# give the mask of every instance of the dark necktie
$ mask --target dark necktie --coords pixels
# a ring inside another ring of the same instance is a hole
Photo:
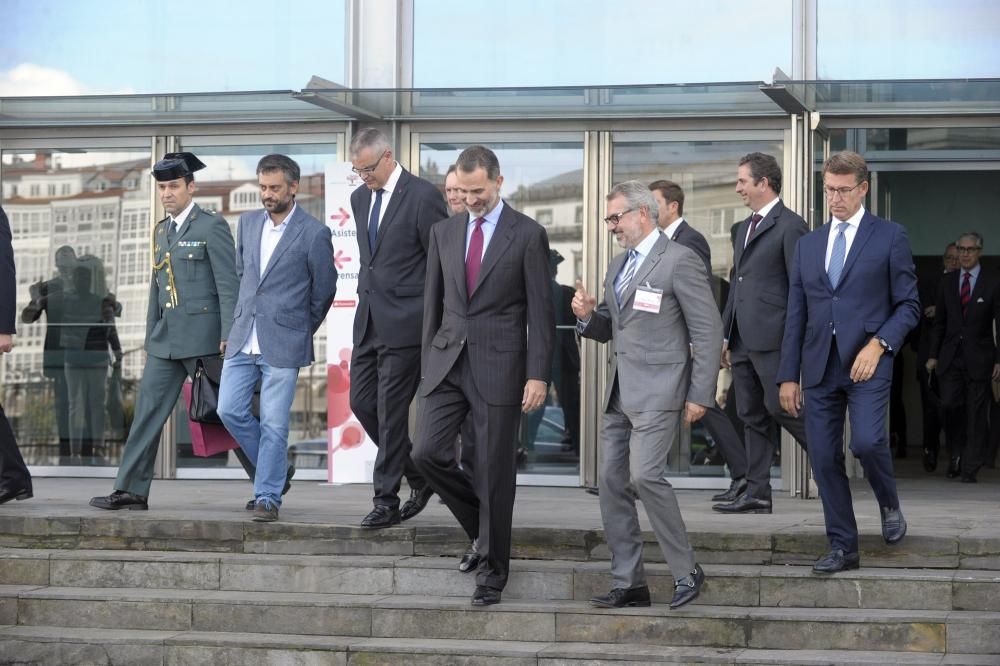
[[[373,255],[375,248],[379,223],[379,219],[382,201],[383,189],[378,189],[376,193],[375,203],[372,207],[368,223],[368,236],[370,251]]]
[[[763,218],[760,214],[754,213],[751,219],[751,223],[748,235],[744,246],[748,245],[754,234],[759,223]]]
[[[466,262],[466,278],[467,294],[470,300],[477,283],[481,266],[484,242],[484,235],[481,227],[484,222],[484,218],[480,217],[475,220],[475,228],[472,232]]]
[[[168,244],[172,244],[177,232],[177,224],[175,219],[171,217],[170,220],[167,231],[167,240]]]
[[[960,291],[960,302],[962,310],[963,319],[967,318],[968,305],[971,300],[971,275],[969,272],[965,272]]]

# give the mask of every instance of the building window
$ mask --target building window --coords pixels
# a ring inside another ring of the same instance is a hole
[[[550,208],[541,208],[536,211],[535,216],[537,222],[543,226],[551,226],[553,221],[553,210]]]

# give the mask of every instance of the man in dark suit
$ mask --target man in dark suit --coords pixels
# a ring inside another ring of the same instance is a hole
[[[712,277],[711,251],[708,242],[701,233],[689,225],[683,217],[684,191],[680,186],[670,180],[657,180],[649,186],[658,205],[658,226],[669,239],[687,247],[695,252],[705,265],[707,281]],[[731,482],[729,489],[723,493],[714,495],[711,499],[717,502],[732,502],[746,491],[747,458],[743,442],[730,419],[714,400],[707,408],[701,422],[719,447],[730,470]]]
[[[424,302],[420,395],[413,460],[462,525],[470,540],[478,538],[479,565],[472,605],[483,606],[498,603],[508,578],[511,543],[511,522],[516,480],[516,443],[521,411],[527,413],[544,405],[554,343],[554,314],[549,275],[549,248],[545,228],[500,200],[503,179],[496,155],[484,146],[470,146],[457,159],[458,184],[464,193],[468,213],[454,216],[431,228]],[[472,476],[458,467],[454,453],[454,441],[467,415],[472,418],[475,463]]]
[[[940,445],[940,436],[944,419],[940,401],[939,388],[932,387],[932,382],[937,383],[936,375],[925,368],[930,355],[930,347],[936,312],[936,302],[940,283],[944,275],[958,269],[959,257],[955,242],[953,242],[948,244],[942,257],[942,270],[933,278],[923,279],[918,275],[918,290],[923,308],[921,321],[917,329],[916,364],[916,373],[919,384],[922,415],[923,466],[926,472],[934,472],[937,468]],[[959,476],[958,460],[948,468],[949,479]]]
[[[408,413],[419,379],[421,321],[423,313],[423,291],[430,226],[448,217],[444,199],[436,186],[407,172],[394,158],[388,137],[376,129],[367,128],[354,135],[349,150],[354,172],[365,182],[351,194],[351,204],[357,227],[360,261],[357,308],[353,330],[353,349],[350,373],[350,406],[378,450],[373,471],[374,509],[360,522],[363,528],[385,528],[417,515],[425,507],[433,492],[409,458],[412,447],[408,431]],[[398,493],[404,474],[412,494],[400,511]]]
[[[994,271],[984,270],[979,261],[984,240],[977,231],[961,234],[956,243],[959,254],[959,270],[949,273],[942,279],[937,298],[936,313],[926,370],[938,372],[943,407],[946,411],[946,439],[952,459],[960,459],[961,482],[974,483],[979,470],[986,461],[988,442],[987,416],[992,398],[990,382],[1000,380],[1000,350],[994,341],[994,325],[1000,331],[1000,280]]]
[[[16,309],[16,274],[11,229],[5,212],[0,206],[0,354],[11,352],[15,333]],[[33,497],[31,477],[18,448],[13,432],[1,405],[0,407],[0,504],[16,499],[21,501]]]
[[[804,219],[784,206],[780,198],[782,175],[776,160],[770,155],[751,153],[742,158],[738,167],[736,191],[753,214],[739,225],[735,238],[733,280],[722,319],[726,340],[722,363],[732,369],[738,415],[745,425],[745,441],[748,463],[746,492],[730,503],[713,506],[714,510],[725,513],[771,513],[770,467],[774,452],[772,425],[774,421],[789,431],[802,447],[806,447],[806,431],[801,418],[786,413],[780,408],[775,380],[785,322],[789,277],[796,243],[808,231]]]
[[[905,228],[867,213],[862,205],[868,190],[867,167],[862,156],[848,150],[829,157],[823,169],[824,189],[833,220],[799,240],[790,276],[786,325],[777,377],[781,406],[793,416],[799,413],[805,388],[805,423],[809,439],[809,456],[821,498],[831,551],[814,564],[815,573],[831,573],[859,567],[858,532],[845,465],[844,444],[845,412],[850,411],[850,450],[860,462],[880,508],[884,541],[897,544],[906,534],[906,523],[899,505],[886,426],[894,356],[920,317],[915,269]]]

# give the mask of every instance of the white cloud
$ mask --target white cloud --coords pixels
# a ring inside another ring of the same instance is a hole
[[[0,96],[47,96],[80,95],[88,92],[83,85],[66,72],[59,70],[29,63],[22,63],[7,71],[0,71]]]

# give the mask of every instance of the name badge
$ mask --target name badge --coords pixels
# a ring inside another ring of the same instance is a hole
[[[647,282],[646,284],[638,287],[635,292],[632,309],[656,314],[660,312],[663,292],[659,289],[653,287]]]

